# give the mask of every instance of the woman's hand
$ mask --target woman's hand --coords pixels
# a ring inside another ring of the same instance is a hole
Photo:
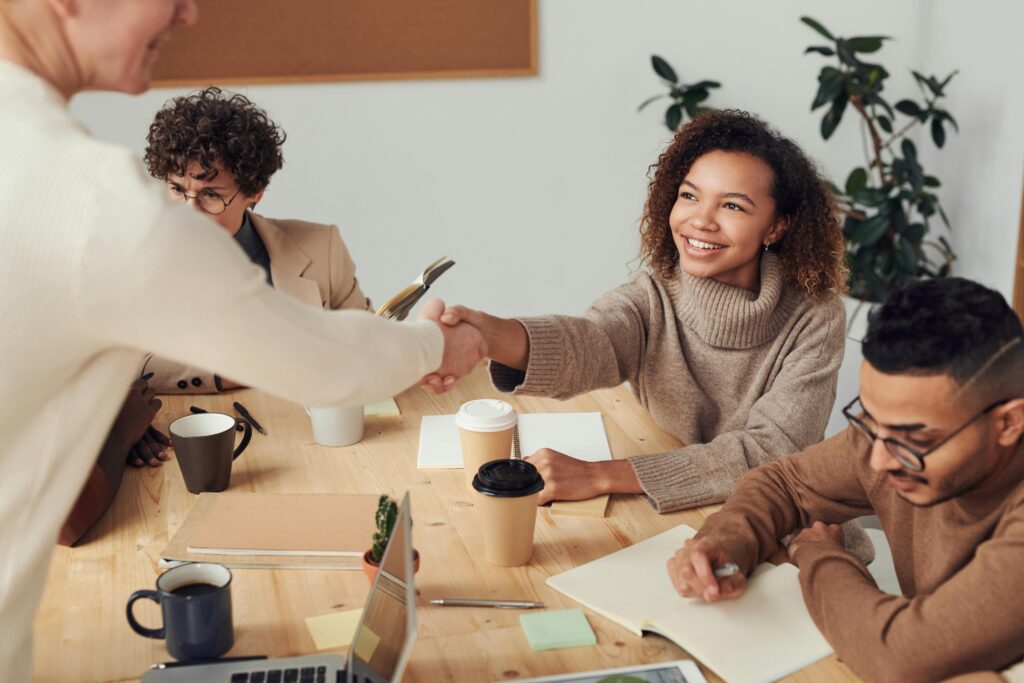
[[[141,439],[132,446],[128,456],[129,463],[135,467],[142,467],[147,464],[151,467],[158,467],[171,458],[166,451],[166,447],[171,445],[170,439],[161,432],[150,425]]]
[[[525,459],[536,467],[544,480],[544,487],[540,494],[538,504],[542,505],[555,500],[584,500],[608,493],[642,493],[641,489],[630,464],[625,461],[613,461],[590,462],[579,460],[552,449],[544,448]]]

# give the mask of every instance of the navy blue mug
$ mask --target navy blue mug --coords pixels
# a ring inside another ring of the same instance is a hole
[[[189,563],[171,569],[161,575],[156,582],[157,590],[138,590],[129,598],[126,609],[129,625],[140,635],[156,639],[164,639],[169,654],[177,660],[215,659],[230,650],[234,643],[232,608],[230,592],[231,573],[225,566],[213,563]],[[133,606],[136,601],[144,598],[152,600],[161,606],[163,625],[159,630],[143,627],[134,617]]]

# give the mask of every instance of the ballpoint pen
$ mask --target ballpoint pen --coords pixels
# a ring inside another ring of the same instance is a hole
[[[509,600],[467,599],[454,598],[430,599],[431,604],[442,606],[487,607],[514,609],[524,609],[545,608],[544,602]]]
[[[740,568],[737,563],[729,562],[719,566],[714,569],[714,576],[719,579],[723,578],[727,578],[740,573]]]
[[[256,421],[245,407],[241,403],[237,402],[233,402],[233,406],[244,419],[250,423],[253,428],[257,430],[261,434],[266,435],[267,433],[260,424]]]

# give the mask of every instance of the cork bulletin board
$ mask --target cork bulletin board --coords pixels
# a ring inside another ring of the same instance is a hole
[[[163,46],[154,74],[156,86],[269,83],[319,81],[508,76],[524,76],[537,74],[537,0],[199,0],[199,22],[193,27],[178,29],[169,43]]]

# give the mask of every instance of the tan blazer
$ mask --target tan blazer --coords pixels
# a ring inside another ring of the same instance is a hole
[[[336,226],[293,220],[274,220],[252,213],[250,218],[255,229],[264,243],[270,260],[271,275],[274,287],[305,303],[327,309],[370,309],[370,302],[361,290],[355,275],[355,264]],[[191,394],[212,393],[217,391],[213,372],[155,356],[148,359],[143,373],[154,372],[149,384],[159,394]]]

